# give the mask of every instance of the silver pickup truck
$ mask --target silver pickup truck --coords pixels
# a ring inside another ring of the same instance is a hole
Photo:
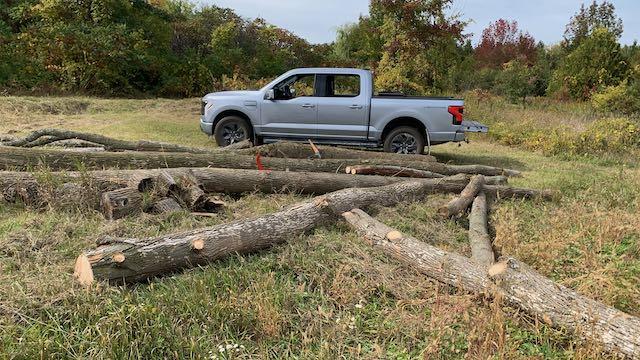
[[[249,138],[256,143],[267,143],[281,140],[304,141],[309,139],[322,144],[383,147],[386,152],[404,153],[422,153],[426,145],[464,141],[466,132],[487,132],[487,127],[476,122],[463,120],[464,100],[447,97],[411,97],[396,93],[374,93],[372,72],[366,70],[339,68],[303,68],[289,71],[257,91],[231,91],[211,93],[202,98],[201,115],[201,128],[204,133],[212,135],[221,147]]]

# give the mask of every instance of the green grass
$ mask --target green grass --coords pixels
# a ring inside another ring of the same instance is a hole
[[[239,199],[226,197],[230,209],[215,219],[196,218],[185,212],[164,217],[147,215],[108,223],[96,211],[48,209],[36,211],[0,202],[0,358],[80,358],[84,359],[165,358],[211,359],[280,358],[452,359],[475,358],[602,358],[597,348],[544,325],[505,304],[490,301],[440,285],[373,250],[343,224],[323,227],[305,236],[293,236],[286,244],[249,256],[239,256],[135,286],[120,287],[103,284],[86,291],[72,281],[74,258],[102,236],[145,237],[218,224],[271,212],[305,198],[292,194],[249,194]],[[635,315],[640,315],[640,171],[634,166],[617,165],[589,157],[553,157],[484,141],[475,141],[466,146],[444,145],[433,149],[440,161],[505,166],[525,171],[523,177],[510,180],[516,186],[557,189],[563,198],[554,202],[530,201],[500,201],[493,206],[490,223],[500,252],[523,260],[545,275],[584,294]],[[200,146],[214,146],[198,129],[197,100],[103,100],[86,98],[9,98],[11,105],[1,102],[0,111],[8,120],[0,124],[0,133],[23,133],[46,125],[92,131],[126,139],[153,139]],[[432,196],[423,201],[372,210],[372,214],[389,225],[439,247],[469,255],[465,220],[441,221],[435,211],[450,196]]]

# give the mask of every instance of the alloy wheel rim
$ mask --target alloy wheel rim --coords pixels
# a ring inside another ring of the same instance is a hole
[[[402,133],[395,135],[391,142],[391,149],[393,153],[404,154],[415,154],[417,151],[417,142],[416,138],[412,135],[408,133]]]
[[[248,137],[247,136],[245,129],[237,123],[227,124],[227,125],[223,126],[222,136],[226,144],[226,145],[230,145],[244,140]]]

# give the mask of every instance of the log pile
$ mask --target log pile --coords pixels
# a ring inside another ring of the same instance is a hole
[[[100,281],[123,284],[145,281],[231,256],[264,250],[317,228],[343,220],[376,249],[419,271],[429,278],[455,288],[509,303],[552,326],[570,330],[578,337],[595,341],[608,351],[626,358],[640,359],[640,320],[583,296],[543,276],[523,263],[509,257],[496,258],[488,226],[489,204],[508,198],[552,200],[558,196],[554,191],[515,188],[508,185],[508,177],[521,175],[519,171],[481,165],[453,165],[440,163],[430,156],[392,154],[285,142],[254,147],[248,141],[223,149],[207,150],[163,143],[122,141],[97,135],[61,130],[43,129],[21,138],[1,138],[0,169],[0,187],[4,200],[41,208],[63,198],[73,202],[87,202],[111,221],[143,214],[164,214],[185,210],[195,216],[209,216],[225,206],[216,194],[274,193],[291,192],[316,196],[274,213],[224,224],[154,237],[136,239],[107,237],[98,240],[96,246],[78,255],[73,276],[85,287]],[[417,200],[436,193],[456,195],[437,210],[444,222],[468,214],[471,257],[448,252],[403,234],[372,218],[364,210],[372,206],[392,206],[401,202]],[[99,145],[106,152],[69,152],[41,146],[69,142],[80,142],[87,146]],[[47,168],[47,177],[25,171],[39,167]],[[79,163],[84,171],[76,172]]]

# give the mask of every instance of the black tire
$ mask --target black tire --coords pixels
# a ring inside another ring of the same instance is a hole
[[[248,122],[243,118],[236,116],[229,116],[220,120],[216,125],[214,131],[214,137],[218,146],[223,147],[248,139],[252,139],[253,136],[252,129]]]
[[[400,126],[390,131],[384,140],[384,151],[389,153],[410,154],[423,154],[425,145],[425,136],[421,131],[416,128],[408,126]]]

